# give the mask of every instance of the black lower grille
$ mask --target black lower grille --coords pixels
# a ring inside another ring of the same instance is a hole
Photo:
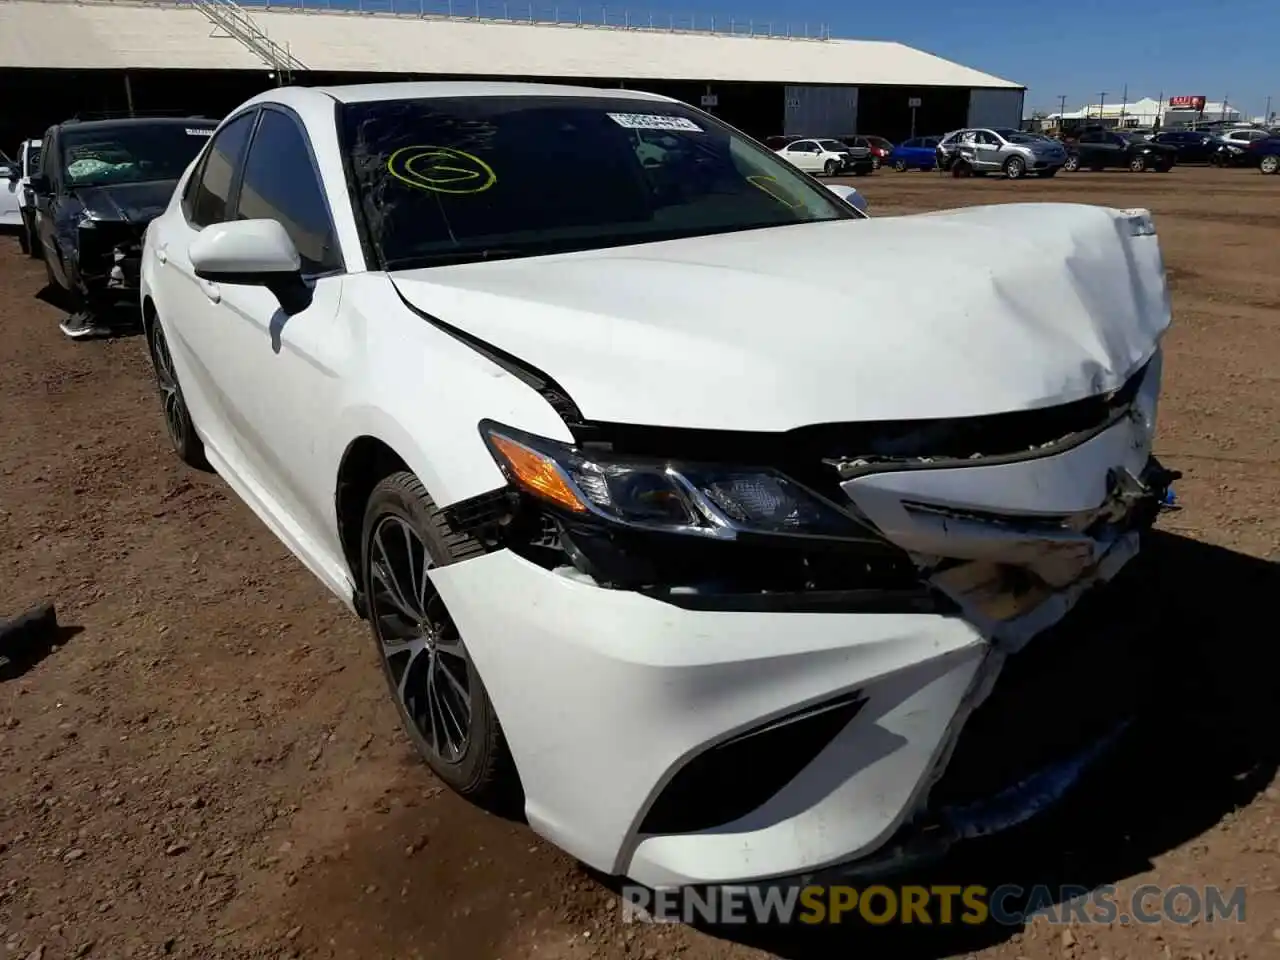
[[[668,834],[694,832],[727,824],[759,808],[794,778],[845,728],[867,701],[854,692],[820,704],[742,734],[709,749],[688,761],[653,803],[641,826],[642,834]]]

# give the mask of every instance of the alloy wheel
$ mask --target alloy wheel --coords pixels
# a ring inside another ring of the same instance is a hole
[[[151,323],[151,344],[157,381],[161,395],[166,428],[170,438],[175,447],[181,449],[186,440],[187,420],[184,414],[183,403],[171,355],[158,320]]]
[[[371,615],[384,663],[403,712],[429,750],[442,762],[454,765],[462,760],[470,746],[472,707],[470,685],[469,656],[459,634],[427,573],[434,565],[421,537],[407,520],[390,513],[376,522],[370,541],[368,561],[373,588],[369,599]]]
[[[1280,171],[1280,156],[1274,155],[1269,155],[1262,158],[1260,165],[1261,172],[1268,174],[1275,174]]]

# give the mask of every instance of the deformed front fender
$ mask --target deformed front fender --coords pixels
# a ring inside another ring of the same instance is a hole
[[[489,419],[550,439],[574,442],[568,427],[548,401],[526,383],[475,349],[409,310],[385,275],[369,274],[352,277],[353,293],[343,298],[363,313],[353,319],[359,327],[378,332],[360,337],[365,355],[361,387],[341,409],[335,429],[341,439],[339,453],[360,437],[373,437],[390,447],[416,475],[438,506],[445,507],[504,486],[506,480],[480,437],[479,422]]]

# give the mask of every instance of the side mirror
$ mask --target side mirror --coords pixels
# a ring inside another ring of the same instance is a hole
[[[213,283],[263,286],[275,296],[286,314],[293,315],[311,306],[312,290],[301,277],[301,258],[295,245],[283,226],[277,220],[257,219],[213,224],[203,229],[190,245],[189,256],[196,276]]]
[[[868,215],[866,198],[855,188],[847,185],[835,184],[827,184],[826,188],[839,198],[864,214]]]
[[[0,164],[0,179],[6,179],[12,182],[17,182],[20,178],[20,171],[19,166],[7,164]]]
[[[43,174],[32,174],[28,182],[31,192],[38,197],[48,196],[51,192],[51,185],[48,177]]]

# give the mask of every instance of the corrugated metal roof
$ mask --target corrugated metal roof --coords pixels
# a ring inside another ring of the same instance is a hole
[[[312,70],[527,77],[561,77],[775,82],[780,83],[1021,88],[1016,84],[897,43],[877,41],[734,36],[573,25],[515,23],[336,12],[250,10],[253,19],[271,39]],[[0,0],[0,67],[262,69],[263,61],[230,37],[214,36],[206,16],[193,7],[123,2],[52,2],[48,0]]]

